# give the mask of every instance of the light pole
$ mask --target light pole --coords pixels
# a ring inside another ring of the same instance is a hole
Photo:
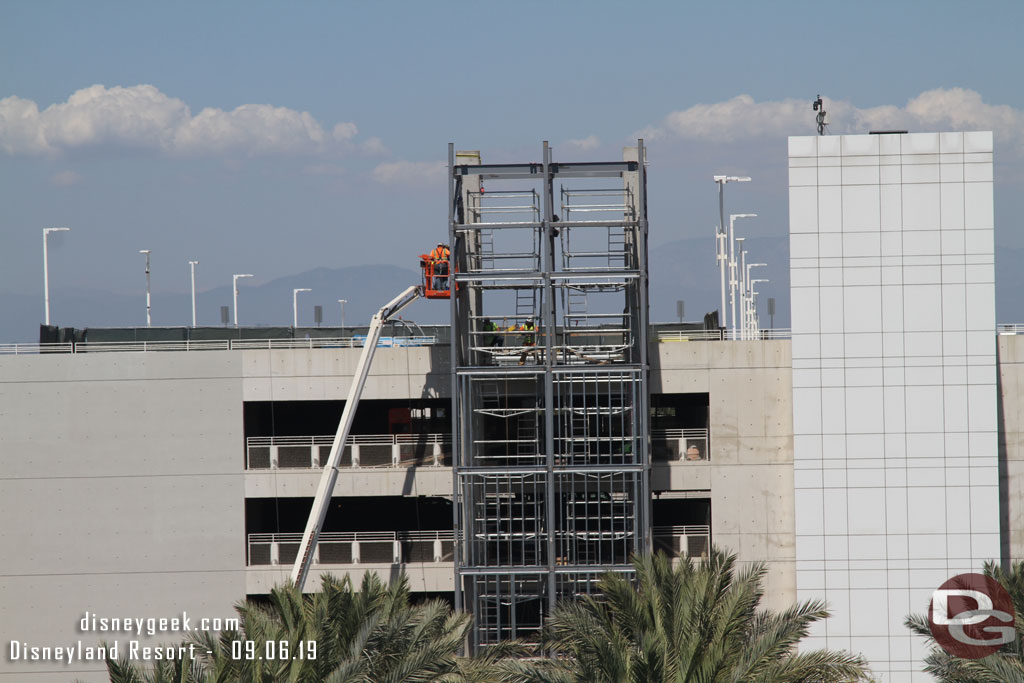
[[[146,266],[145,270],[146,278],[146,309],[147,327],[151,327],[151,309],[150,286],[150,258],[151,250],[145,249],[147,250],[139,250],[139,253],[145,255],[146,261]]]
[[[51,227],[43,229],[43,244],[44,266],[44,295],[45,317],[45,324],[49,327],[50,321],[49,296],[48,273],[48,248],[47,244],[48,236],[51,232],[57,232],[70,231],[69,227]]]
[[[200,262],[196,261],[189,261],[191,272],[191,292],[192,314],[192,327],[195,328],[197,324],[196,315],[196,301],[195,278],[195,267]]]
[[[752,340],[759,331],[759,319],[756,306],[757,294],[754,286],[758,283],[771,281],[767,279],[754,279],[749,281],[750,283],[750,323],[749,327]]]
[[[721,301],[719,325],[720,330],[724,331],[727,321],[725,312],[726,296],[726,266],[728,259],[726,240],[726,232],[716,225],[716,239],[717,261],[720,271]]]
[[[719,228],[720,240],[724,241],[725,230],[724,193],[724,187],[727,182],[751,182],[751,177],[742,177],[722,175],[716,175],[712,177],[719,187],[719,199],[720,219]],[[724,257],[720,261],[721,292],[720,329],[723,333],[725,329],[725,308],[726,304],[725,285]]]
[[[309,288],[294,288],[293,291],[293,329],[297,328],[298,324],[297,311],[297,297],[300,292],[308,292],[313,291]]]
[[[732,327],[734,334],[737,326],[736,299],[736,269],[735,252],[734,221],[738,218],[743,218],[756,217],[757,214],[747,214],[730,214],[728,239],[729,243],[730,294]]]
[[[747,307],[744,322],[746,323],[745,328],[748,332],[752,332],[754,328],[750,325],[753,321],[754,314],[750,309],[753,307],[753,293],[752,281],[750,275],[750,269],[754,267],[762,267],[768,265],[764,263],[753,263],[745,265],[745,279],[746,287],[745,292]],[[767,281],[765,280],[755,280],[758,281]]]
[[[239,291],[237,283],[239,278],[252,278],[253,274],[233,274],[233,304],[234,326],[238,328],[238,310],[237,303]]]
[[[734,339],[742,339],[742,299],[744,290],[744,269],[743,267],[746,251],[742,248],[746,238],[740,237],[735,239],[736,244],[735,248],[738,259],[730,259],[730,270],[731,276],[730,293],[735,288],[736,294],[740,299],[741,314],[737,319],[734,306],[733,310],[731,336]],[[738,280],[737,282],[735,272],[738,267]],[[733,304],[735,307],[735,301],[734,299]]]
[[[348,301],[345,299],[337,299],[341,306],[341,334],[344,338],[345,320],[345,305]]]

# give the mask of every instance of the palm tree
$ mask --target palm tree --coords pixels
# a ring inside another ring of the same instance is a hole
[[[1009,572],[992,562],[985,563],[982,573],[998,582],[1010,595],[1016,616],[1015,623],[1016,638],[1014,642],[1006,645],[999,651],[987,657],[977,660],[961,659],[948,653],[937,645],[932,637],[927,619],[920,615],[908,615],[904,624],[916,634],[926,637],[932,646],[926,658],[924,671],[931,674],[941,683],[1024,683],[1024,560],[1013,564]]]
[[[560,604],[547,620],[542,647],[561,653],[558,657],[530,662],[505,662],[505,680],[559,683],[640,681],[693,682],[743,681],[768,683],[853,681],[867,679],[865,661],[848,653],[820,650],[797,654],[794,650],[812,623],[829,616],[822,602],[805,602],[778,614],[757,609],[763,594],[761,584],[767,570],[759,563],[737,573],[735,556],[713,549],[709,558],[696,563],[686,558],[673,570],[670,559],[663,554],[634,557],[635,584],[619,574],[607,573],[598,581],[599,594]]]
[[[365,573],[358,591],[347,576],[341,580],[324,575],[320,592],[304,597],[292,584],[273,589],[268,605],[238,603],[241,630],[221,632],[218,636],[203,632],[192,633],[184,645],[194,644],[198,657],[174,662],[161,662],[145,672],[129,661],[107,661],[110,683],[340,683],[432,680],[474,683],[496,679],[495,666],[503,657],[520,654],[524,649],[517,643],[508,643],[479,658],[457,657],[472,621],[468,614],[455,612],[440,599],[412,605],[408,583],[404,574],[387,586],[372,572]],[[309,642],[316,642],[315,658],[310,656]],[[253,643],[251,652],[238,644]]]

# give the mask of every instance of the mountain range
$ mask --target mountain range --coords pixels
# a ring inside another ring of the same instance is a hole
[[[299,326],[313,326],[313,305],[322,305],[324,326],[338,326],[342,311],[337,299],[345,298],[346,325],[365,324],[378,309],[407,286],[421,281],[415,262],[409,268],[390,265],[363,265],[338,268],[322,267],[255,285],[239,282],[239,321],[244,325],[291,326],[293,288],[312,288],[312,292],[299,294]],[[653,322],[677,321],[677,300],[685,301],[685,320],[700,321],[705,314],[720,307],[720,278],[715,262],[713,236],[706,239],[679,239],[649,249],[650,317]],[[145,296],[78,288],[70,290],[51,290],[51,321],[64,328],[145,326]],[[784,328],[790,326],[788,237],[759,237],[746,240],[750,260],[769,264],[753,273],[771,281],[760,286],[759,307],[761,327],[768,327],[767,298],[776,298],[775,327]],[[43,315],[42,296],[0,292],[0,342],[36,342]],[[1017,294],[1024,286],[1024,272],[1017,267],[1024,250],[998,248],[996,266],[996,313],[998,322],[1024,321],[1024,302]],[[184,326],[192,322],[189,292],[152,292],[152,320],[154,326]],[[230,285],[197,292],[197,321],[199,325],[221,325],[220,307],[233,304]],[[402,312],[403,318],[421,323],[447,323],[450,309],[441,302],[420,300]]]

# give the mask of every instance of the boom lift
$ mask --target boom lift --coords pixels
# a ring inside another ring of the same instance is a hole
[[[349,434],[380,336],[383,324],[420,297],[435,298],[449,298],[451,291],[440,286],[435,271],[437,260],[421,254],[421,266],[424,278],[424,285],[409,287],[379,310],[371,320],[362,351],[333,443],[318,486],[311,511],[291,575],[291,580],[301,591],[307,579],[338,474],[337,466]]]

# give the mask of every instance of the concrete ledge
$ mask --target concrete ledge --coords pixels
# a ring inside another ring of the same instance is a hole
[[[651,474],[651,489],[655,491],[682,490],[706,490],[711,488],[711,474],[714,464],[707,461],[675,461],[671,462],[657,462],[652,465]]]
[[[337,497],[364,496],[444,496],[450,498],[452,494],[452,468],[427,466],[402,468],[345,468],[340,470],[332,496]],[[290,497],[314,497],[323,470],[299,470],[277,469],[278,470],[246,471],[245,478],[245,498]]]
[[[321,585],[320,578],[321,574],[330,574],[339,578],[350,576],[354,584],[358,586],[366,572],[375,572],[384,582],[389,582],[403,570],[408,578],[410,587],[413,592],[454,592],[454,564],[450,562],[435,563],[378,564],[342,565],[314,565],[304,589],[309,592],[319,591]],[[246,570],[246,594],[267,594],[274,586],[282,584],[289,579],[291,566],[280,566],[275,568],[251,567]]]

